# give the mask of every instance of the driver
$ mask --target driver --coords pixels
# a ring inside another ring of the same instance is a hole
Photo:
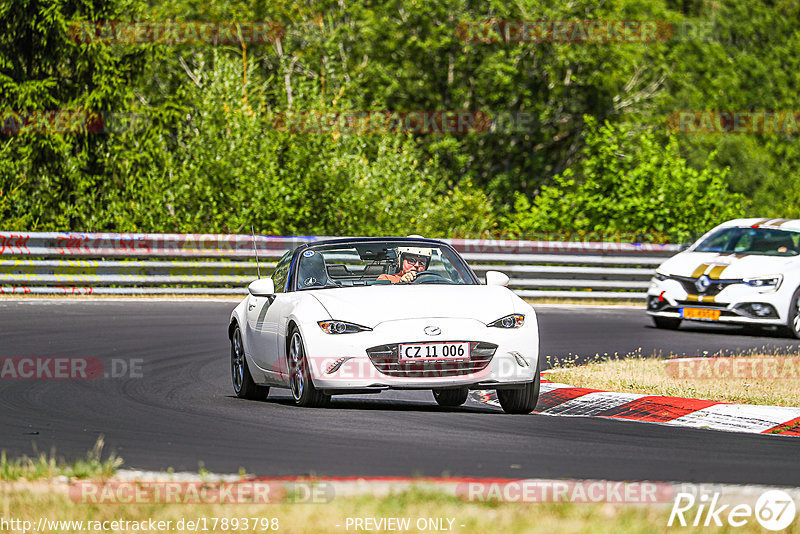
[[[395,274],[381,274],[377,279],[378,281],[387,280],[393,283],[404,282],[408,283],[413,281],[417,278],[417,273],[424,271],[428,268],[431,257],[431,250],[426,248],[414,247],[398,247],[399,271]]]

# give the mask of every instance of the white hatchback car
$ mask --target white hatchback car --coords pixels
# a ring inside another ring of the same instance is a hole
[[[647,313],[651,315],[657,327],[675,329],[683,320],[758,325],[778,326],[794,337],[800,336],[800,220],[751,218],[728,221],[714,228],[689,248],[664,262],[657,270],[647,294]]]
[[[538,325],[533,308],[507,288],[508,277],[499,272],[487,271],[485,286],[456,251],[445,242],[418,238],[349,238],[308,243],[284,254],[271,277],[250,283],[250,294],[233,310],[227,330],[231,345],[231,370],[235,394],[245,398],[265,398],[270,387],[288,388],[299,406],[322,406],[336,394],[375,393],[389,389],[427,389],[441,406],[458,406],[465,402],[471,389],[497,390],[501,406],[508,413],[528,413],[535,408],[540,390]],[[404,264],[419,266],[415,278],[403,279],[397,274]]]

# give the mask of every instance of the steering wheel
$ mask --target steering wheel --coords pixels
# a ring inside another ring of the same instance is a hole
[[[447,279],[441,275],[437,273],[429,271],[423,271],[418,273],[415,279],[412,283],[416,284],[435,283],[440,283],[445,282],[446,284]]]

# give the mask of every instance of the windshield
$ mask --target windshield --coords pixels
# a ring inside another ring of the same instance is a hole
[[[445,246],[432,246],[429,242],[393,241],[388,240],[320,245],[313,245],[300,254],[297,277],[297,290],[337,287],[347,287],[412,283],[420,284],[475,285],[475,281],[467,266],[454,250]],[[413,282],[403,282],[399,280],[404,263],[417,266]]]
[[[721,229],[702,241],[693,250],[697,252],[707,252],[730,253],[747,255],[752,254],[762,255],[791,256],[797,255],[799,250],[798,243],[800,233],[782,230],[766,228],[747,228],[729,228]]]

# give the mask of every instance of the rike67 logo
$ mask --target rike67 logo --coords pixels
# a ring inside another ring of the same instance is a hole
[[[723,521],[733,527],[740,527],[746,525],[754,518],[764,529],[772,531],[781,531],[793,523],[796,513],[796,506],[792,497],[786,492],[779,490],[768,490],[761,495],[756,502],[754,507],[748,504],[720,504],[721,493],[717,492],[712,495],[704,493],[698,497],[693,494],[681,492],[676,495],[667,526],[698,526],[707,527],[712,526],[723,527]]]

